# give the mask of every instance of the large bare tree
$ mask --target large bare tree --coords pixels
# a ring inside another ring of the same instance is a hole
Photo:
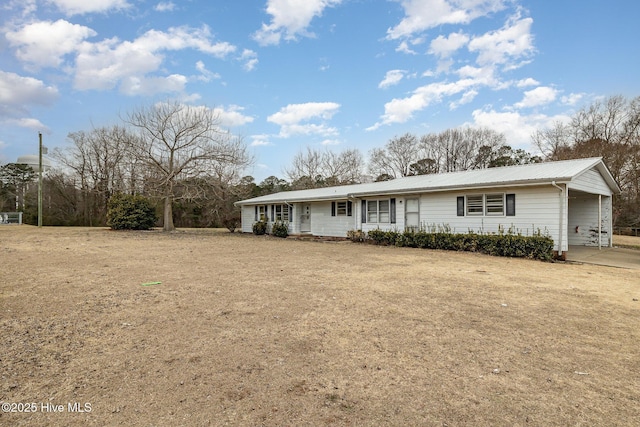
[[[358,149],[348,149],[338,153],[328,150],[323,151],[317,150],[307,147],[306,151],[300,151],[294,157],[291,166],[286,169],[285,173],[292,183],[293,189],[313,188],[326,186],[352,184],[361,182],[362,178],[363,160],[362,155]]]
[[[422,137],[420,141],[420,151],[422,156],[427,159],[432,159],[437,166],[437,172],[450,172],[484,168],[489,167],[491,159],[496,155],[496,151],[506,143],[505,135],[486,128],[467,128],[448,129],[436,134],[429,134]]]
[[[148,107],[142,107],[128,114],[125,121],[140,131],[140,137],[133,149],[137,158],[148,166],[150,172],[149,181],[164,202],[163,227],[164,231],[174,231],[172,204],[177,197],[195,197],[202,192],[201,178],[228,168],[242,170],[251,163],[252,159],[243,140],[220,128],[220,117],[211,109],[204,106],[192,106],[173,101],[158,103]],[[180,193],[175,192],[180,183]]]
[[[383,175],[395,178],[411,175],[411,165],[421,159],[419,152],[419,140],[415,135],[408,133],[393,138],[382,148],[378,148],[372,149],[369,155],[369,171],[375,176],[379,177]]]

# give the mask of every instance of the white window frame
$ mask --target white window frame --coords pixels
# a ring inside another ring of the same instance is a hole
[[[367,223],[378,223],[378,201],[376,200],[367,200]],[[373,207],[374,209],[370,208]]]
[[[390,223],[390,200],[386,199],[384,200],[378,200],[378,222],[381,223]],[[384,211],[382,207],[383,203],[386,204],[386,211],[385,209]]]
[[[377,200],[367,200],[367,223],[377,224],[389,224],[391,220],[391,203],[390,199],[381,199]],[[381,203],[386,205],[386,209],[384,210],[381,209]],[[376,209],[371,209],[372,206]]]
[[[348,210],[348,202],[346,201],[339,201],[337,202],[336,203],[336,216],[347,216]]]
[[[277,221],[283,221],[288,222],[289,220],[289,206],[285,204],[281,204],[279,205],[275,205],[275,215],[274,220]]]
[[[484,195],[485,205],[485,216],[505,216],[505,197],[504,193],[491,193]]]
[[[484,194],[474,194],[472,195],[466,195],[465,200],[465,216],[483,216],[484,212]],[[473,200],[469,199],[473,198]],[[473,211],[470,210],[473,209]]]

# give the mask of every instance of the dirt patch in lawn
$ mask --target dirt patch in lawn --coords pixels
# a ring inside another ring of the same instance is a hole
[[[2,330],[0,396],[0,426],[67,426],[344,425],[509,426],[632,425],[640,418],[640,354],[640,282],[637,271],[594,266],[507,259],[474,254],[352,244],[348,242],[305,242],[197,229],[167,234],[159,232],[113,232],[105,229],[0,227],[0,323]]]

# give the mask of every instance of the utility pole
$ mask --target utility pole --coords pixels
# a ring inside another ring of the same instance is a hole
[[[42,134],[43,133],[39,132],[39,163],[38,194],[38,228],[42,227],[42,195],[43,173],[42,169],[43,167],[43,163],[42,159],[43,153]]]

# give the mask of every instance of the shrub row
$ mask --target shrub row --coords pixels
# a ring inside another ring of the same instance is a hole
[[[255,235],[265,235],[270,231],[270,235],[271,234],[277,237],[286,238],[288,235],[288,222],[278,221],[274,222],[271,226],[271,230],[269,231],[268,223],[264,221],[259,221],[254,223],[252,228]]]
[[[460,234],[448,232],[408,231],[403,232],[395,231],[387,231],[376,229],[365,233],[360,230],[353,230],[348,232],[348,238],[355,242],[369,242],[380,245],[394,245],[400,247],[413,247],[418,248],[478,252],[491,255],[510,257],[520,257],[543,260],[551,260],[553,256],[553,241],[549,236],[545,236],[539,233],[533,236],[525,236],[513,233],[483,234],[470,233]]]

